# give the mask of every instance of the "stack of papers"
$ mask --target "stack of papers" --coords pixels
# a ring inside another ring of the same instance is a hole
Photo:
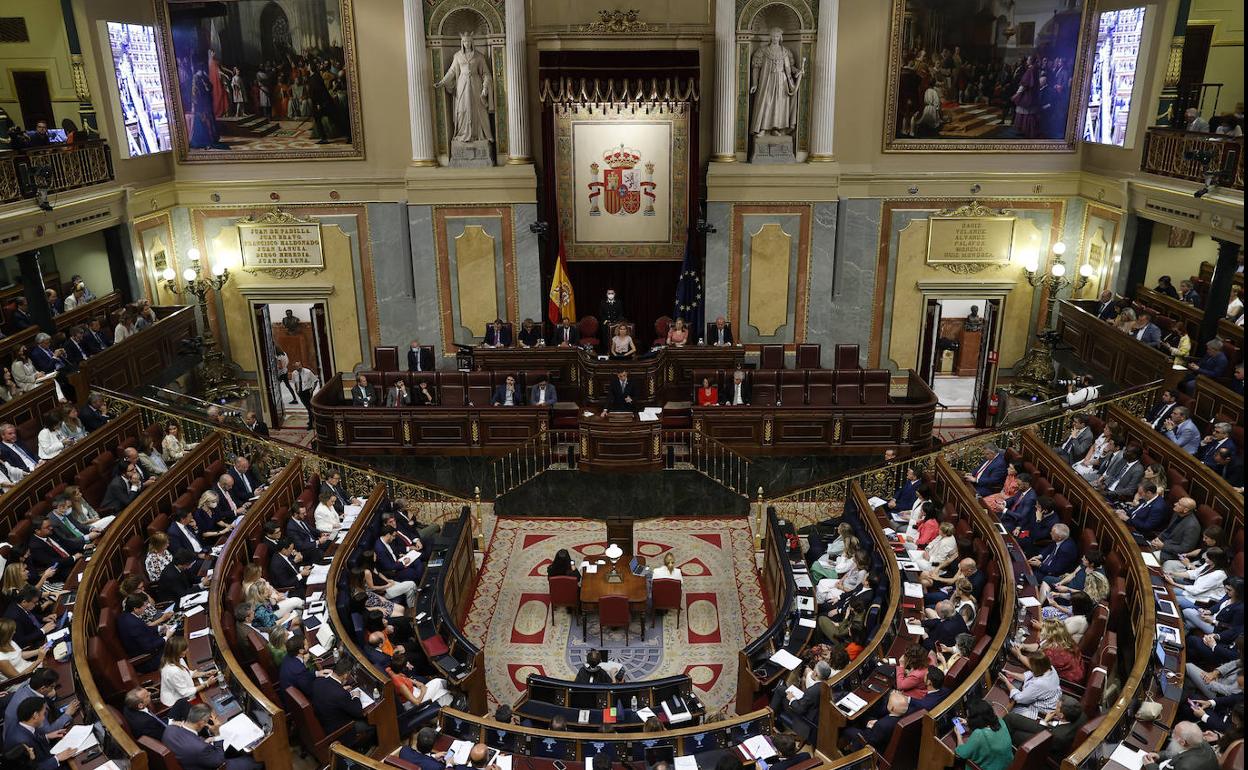
[[[804,573],[799,573],[794,575],[796,587],[800,589],[808,589],[814,587],[808,574]]]
[[[801,659],[784,649],[776,651],[769,659],[773,662],[791,671],[797,669],[802,663]]]
[[[922,585],[918,583],[907,582],[904,583],[904,596],[908,598],[923,598],[924,594],[924,590]]]
[[[648,707],[644,707],[637,710],[636,713],[638,720],[643,722],[653,717],[657,716],[653,710]]]
[[[248,750],[264,737],[264,731],[244,713],[240,713],[221,726],[219,734],[226,748],[232,748],[243,753]]]
[[[767,759],[777,754],[769,739],[765,736],[754,736],[739,745],[749,759]]]
[[[914,636],[925,637],[927,636],[926,632],[922,625],[921,621],[913,619],[906,619],[905,623],[907,632]]]
[[[866,707],[867,703],[864,699],[851,692],[835,704],[837,708],[847,715],[852,715]]]
[[[674,758],[674,766],[675,770],[697,770],[697,764],[696,757],[689,755],[691,756],[678,756]]]
[[[1143,767],[1146,752],[1138,750],[1124,744],[1120,744],[1110,757],[1110,761],[1115,762],[1131,770],[1139,770]]]
[[[1151,551],[1142,551],[1142,556],[1145,563],[1149,568],[1160,568],[1161,564]]]
[[[810,617],[800,617],[799,620],[799,626],[804,627],[814,628],[816,626],[816,622],[814,618]]]
[[[815,609],[815,602],[812,596],[797,596],[795,600],[797,609],[803,612],[813,612]]]
[[[1040,606],[1039,600],[1031,596],[1019,596],[1017,601],[1019,605],[1025,608],[1032,608]]]
[[[64,751],[73,749],[76,754],[90,749],[98,745],[98,741],[90,725],[74,725],[52,749],[52,754],[59,754]]]
[[[887,501],[881,498],[877,497],[870,497],[868,500],[869,505],[874,509],[877,509],[886,505],[887,505]]]
[[[472,741],[454,740],[447,752],[448,759],[453,759],[454,764],[466,765],[468,762],[468,757],[473,745]]]
[[[670,708],[667,701],[663,701],[661,705],[670,725],[675,725],[692,719],[692,715],[685,709],[681,709],[674,711]]]
[[[90,529],[93,531],[101,531],[107,527],[116,517],[111,515],[99,519],[90,525]]]
[[[201,591],[182,597],[179,603],[179,609],[186,609],[206,603],[208,600],[208,591]]]
[[[315,565],[309,573],[307,581],[308,584],[324,584],[327,580],[330,565]]]

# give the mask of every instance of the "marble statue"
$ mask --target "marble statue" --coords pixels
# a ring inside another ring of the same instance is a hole
[[[493,140],[489,114],[492,77],[486,57],[475,50],[471,33],[465,32],[460,35],[461,44],[448,70],[435,87],[447,87],[452,90],[454,97],[453,120],[454,128],[453,141],[467,143]]]
[[[776,136],[794,133],[797,121],[797,98],[799,85],[805,73],[805,59],[800,69],[795,69],[793,55],[783,44],[783,31],[779,28],[772,28],[769,33],[769,43],[756,50],[752,57],[749,92],[753,95],[750,130],[753,135],[766,134]]]

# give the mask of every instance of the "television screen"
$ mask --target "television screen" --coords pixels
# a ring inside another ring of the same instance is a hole
[[[1136,69],[1146,11],[1143,7],[1108,11],[1100,13],[1087,102],[1085,109],[1083,136],[1084,141],[1118,146],[1124,146],[1130,116]]]
[[[121,117],[127,140],[127,157],[137,157],[171,150],[170,129],[154,27],[127,23],[107,22],[107,30],[114,68]]]

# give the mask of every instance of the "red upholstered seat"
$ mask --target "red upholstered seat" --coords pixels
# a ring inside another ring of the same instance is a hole
[[[677,626],[679,627],[683,602],[683,586],[680,580],[668,578],[660,578],[652,581],[652,608],[654,612],[652,616],[652,626],[653,628],[658,610],[676,610],[677,616]]]
[[[608,595],[600,598],[599,605],[600,645],[603,645],[603,629],[609,627],[613,628],[624,627],[626,634],[626,647],[630,641],[631,612],[628,597],[620,595]]]
[[[600,341],[597,336],[599,328],[599,321],[596,317],[591,315],[582,317],[577,325],[580,336],[580,344],[583,346],[591,346],[595,348],[599,347]]]
[[[331,760],[329,746],[353,728],[353,724],[349,721],[333,733],[327,735],[318,719],[310,703],[296,687],[288,687],[284,689],[285,700],[292,714],[296,728],[295,732],[306,750],[313,754],[322,766],[329,764]]]
[[[575,576],[554,576],[548,578],[549,599],[551,610],[551,620],[553,621],[555,607],[569,607],[574,616],[578,613],[580,601],[579,594],[579,582]]]

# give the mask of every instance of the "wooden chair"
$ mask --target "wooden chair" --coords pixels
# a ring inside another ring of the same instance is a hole
[[[330,745],[344,736],[354,727],[350,721],[331,734],[326,734],[311,705],[304,695],[296,687],[286,687],[284,691],[286,702],[290,705],[297,728],[296,732],[306,750],[312,754],[323,767],[331,762]]]
[[[677,616],[677,624],[679,628],[683,601],[683,585],[681,580],[666,578],[660,578],[652,581],[652,629],[655,624],[655,618],[659,610],[676,610]]]
[[[797,346],[796,355],[796,366],[800,369],[817,369],[821,368],[821,345],[816,343],[802,343]]]
[[[761,345],[759,369],[774,369],[778,370],[784,368],[784,346],[773,344]]]
[[[554,576],[548,578],[548,588],[552,623],[554,618],[555,607],[567,607],[575,618],[579,613],[580,600],[579,595],[579,582],[575,576]]]
[[[609,595],[601,597],[599,604],[600,645],[603,645],[603,629],[607,627],[617,628],[622,627],[626,630],[626,647],[631,640],[630,634],[631,620],[631,611],[628,598],[622,595]]]
[[[399,361],[398,348],[395,346],[377,346],[373,348],[373,359],[374,369],[383,372],[391,372],[399,370]]]
[[[183,770],[183,767],[170,749],[161,742],[147,736],[141,736],[136,743],[147,753],[152,770]]]

